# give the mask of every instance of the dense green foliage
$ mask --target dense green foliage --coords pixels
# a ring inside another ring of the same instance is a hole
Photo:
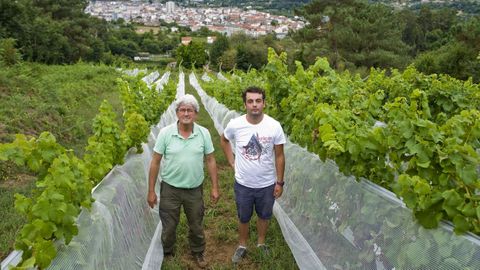
[[[220,61],[219,60],[225,52],[229,49],[230,45],[229,39],[225,36],[223,35],[219,35],[213,43],[211,47],[209,49],[209,63],[216,67]]]
[[[448,74],[456,78],[465,80],[472,76],[474,82],[480,81],[480,62],[477,58],[479,52],[480,22],[476,16],[464,17],[458,16],[453,9],[431,9],[424,5],[420,10],[402,9],[394,9],[382,4],[371,4],[362,0],[344,0],[340,1],[312,1],[301,8],[296,9],[296,14],[304,17],[309,23],[305,28],[292,33],[281,41],[272,34],[257,38],[252,38],[242,34],[235,34],[229,37],[217,35],[217,39],[211,46],[207,46],[210,56],[210,67],[214,69],[231,70],[236,68],[246,71],[250,68],[258,69],[266,65],[267,47],[273,47],[277,53],[288,52],[288,68],[291,72],[296,69],[295,61],[299,61],[306,67],[315,63],[317,57],[326,57],[331,65],[338,71],[348,70],[367,76],[371,67],[403,69],[413,62],[418,70],[427,74]]]
[[[20,62],[21,60],[21,56],[17,49],[15,47],[15,40],[11,38],[6,38],[8,39],[1,39],[0,42],[0,66],[4,66],[7,67],[12,66]]]
[[[426,6],[430,8],[435,9],[449,8],[458,11],[462,15],[467,15],[465,16],[479,14],[480,12],[480,3],[475,0],[452,0],[450,1],[433,1],[426,3],[420,3],[420,1],[411,1],[413,2],[410,6],[411,9],[420,9]]]
[[[136,27],[121,20],[110,23],[84,14],[86,0],[52,1],[17,0],[0,2],[0,142],[15,142],[1,145],[0,159],[11,161],[0,163],[0,180],[6,178],[13,162],[26,167],[38,175],[37,189],[31,197],[18,195],[16,207],[28,220],[17,240],[17,247],[26,251],[24,265],[44,268],[55,253],[51,239],[64,239],[67,244],[77,230],[73,221],[82,207],[88,207],[91,202],[89,191],[115,164],[121,163],[126,150],[133,146],[141,152],[140,143],[148,135],[148,126],[156,122],[161,113],[173,98],[174,85],[170,84],[160,95],[148,88],[139,79],[117,81],[118,89],[112,87],[116,73],[110,67],[85,65],[81,61],[115,64],[144,52],[155,54],[172,54],[186,67],[200,67],[208,62],[214,69],[235,70],[229,82],[219,82],[205,88],[219,100],[240,110],[239,90],[256,83],[268,90],[268,112],[281,120],[292,139],[325,159],[334,159],[344,173],[367,178],[396,192],[425,227],[435,227],[441,219],[453,221],[457,232],[480,232],[478,184],[479,112],[480,50],[480,20],[477,15],[460,16],[450,9],[433,9],[421,5],[417,10],[398,10],[357,0],[316,0],[295,11],[311,24],[281,41],[272,34],[257,39],[238,34],[228,37],[219,34],[212,46],[195,41],[189,46],[179,46],[179,37],[188,35],[202,37],[213,34],[204,28],[195,33],[182,26],[179,34],[171,34],[168,23],[163,23],[158,32],[135,33]],[[281,9],[309,1],[261,1],[255,2],[213,1],[220,6],[229,3]],[[22,63],[21,59],[52,64],[80,63],[73,66],[46,66]],[[457,0],[455,5],[464,5],[475,13],[476,4]],[[114,108],[118,108],[118,91],[124,110],[122,117]],[[278,52],[289,52],[278,56],[271,52],[267,62],[267,46]],[[369,76],[364,79],[349,73],[344,70]],[[98,106],[100,112],[93,118]],[[237,70],[249,71],[245,75]]]
[[[409,61],[407,54],[408,46],[402,42],[402,24],[395,17],[392,10],[382,5],[371,5],[362,1],[342,0],[344,1],[314,1],[304,7],[303,11],[298,12],[311,23],[304,30],[300,30],[296,35],[296,40],[300,43],[306,42],[298,53],[299,60],[308,65],[313,64],[317,56],[327,57],[332,65],[338,68],[371,67],[404,67]]]
[[[302,16],[308,23],[306,28],[291,33],[284,39],[278,40],[273,33],[259,38],[254,38],[239,34],[228,37],[209,31],[205,26],[193,33],[188,27],[182,27],[175,23],[160,22],[158,29],[151,28],[143,34],[137,34],[138,26],[127,23],[122,19],[114,22],[107,22],[82,13],[87,1],[63,1],[61,6],[54,1],[0,1],[0,39],[14,39],[8,43],[3,42],[3,61],[16,61],[20,53],[24,59],[48,63],[72,63],[81,59],[85,61],[101,61],[108,64],[116,64],[144,53],[163,55],[170,61],[175,58],[189,69],[194,62],[196,67],[208,63],[212,69],[239,69],[260,68],[267,63],[267,47],[275,48],[277,53],[287,52],[289,56],[288,62],[290,71],[295,70],[295,61],[301,61],[304,67],[314,64],[317,57],[326,57],[336,70],[347,70],[366,75],[371,67],[403,69],[413,62],[420,71],[429,74],[447,74],[460,79],[472,77],[475,82],[480,81],[480,64],[477,58],[479,50],[479,15],[459,16],[454,9],[429,8],[429,5],[420,5],[418,9],[410,9],[406,6],[401,9],[365,0],[318,0],[295,3],[295,13]],[[268,5],[289,6],[294,2],[284,1],[266,2],[208,1],[202,5],[235,5],[256,7]],[[212,35],[218,36],[216,42],[210,46],[194,39],[194,48],[180,47],[180,37],[189,36],[205,38]],[[172,26],[178,28],[179,32],[171,33]],[[7,48],[13,44],[18,52]]]
[[[47,130],[54,135],[58,143],[68,149],[72,149],[77,156],[83,156],[87,139],[92,133],[92,120],[95,116],[102,100],[106,99],[114,106],[116,113],[120,114],[121,107],[120,100],[115,84],[115,80],[119,75],[113,68],[105,66],[80,63],[67,66],[45,65],[33,63],[21,63],[10,67],[1,66],[0,71],[0,143],[13,142],[17,133],[38,137],[42,132]],[[26,221],[26,217],[14,210],[14,194],[21,193],[30,198],[35,178],[29,170],[15,165],[13,162],[6,162],[0,161],[0,211],[2,218],[0,224],[2,235],[0,239],[0,258],[5,258],[12,249],[20,229]]]
[[[475,82],[480,82],[480,62],[477,57],[480,51],[480,18],[472,18],[464,22],[453,25],[448,30],[446,35],[451,36],[447,41],[441,42],[435,47],[421,54],[415,59],[414,63],[417,68],[422,71],[429,74],[449,74],[457,78],[465,80],[472,77]]]
[[[117,122],[117,117],[109,103],[105,100],[100,107],[100,112],[93,121],[93,135],[88,139],[84,159],[78,158],[72,150],[68,150],[56,142],[55,136],[48,132],[42,132],[38,138],[27,136],[20,133],[12,143],[0,144],[0,161],[10,161],[20,166],[24,166],[37,175],[36,188],[34,195],[30,198],[20,194],[16,195],[15,208],[26,217],[27,222],[22,228],[16,240],[15,248],[23,251],[23,261],[18,269],[24,269],[35,266],[41,269],[45,269],[56,255],[56,249],[53,240],[63,240],[67,245],[78,231],[75,221],[82,208],[90,208],[92,200],[91,191],[93,185],[99,182],[108,171],[116,164],[121,164],[128,148],[135,147],[141,152],[140,143],[145,141],[149,133],[149,123],[144,119],[152,115],[142,114],[147,111],[157,112],[156,118],[148,120],[157,123],[161,114],[174,99],[175,89],[174,84],[167,84],[159,94],[156,90],[146,90],[145,82],[139,83],[140,77],[130,83],[119,82],[120,92],[128,91],[132,95],[147,96],[149,91],[155,92],[156,96],[143,99],[139,105],[135,99],[126,99],[129,94],[122,94],[122,104],[124,104],[124,115],[125,128],[122,130]],[[152,109],[140,110],[144,106]]]
[[[102,100],[106,99],[115,104],[119,104],[119,98],[115,86],[115,81],[119,74],[113,68],[102,65],[93,66],[89,64],[79,63],[74,65],[64,66],[23,63],[10,67],[0,67],[0,97],[1,101],[0,112],[0,142],[12,141],[16,133],[22,133],[35,136],[39,136],[42,131],[49,130],[63,146],[74,149],[77,154],[81,155],[83,147],[86,143],[86,139],[91,133],[91,122]]]
[[[267,113],[279,119],[290,139],[321,157],[325,164],[306,171],[312,160],[301,156],[290,157],[303,166],[290,168],[292,184],[288,186],[290,196],[285,203],[293,206],[293,215],[305,231],[316,236],[309,240],[322,262],[350,269],[371,269],[381,263],[387,268],[399,267],[403,269],[436,269],[447,265],[456,269],[478,269],[477,247],[441,229],[428,231],[401,217],[405,214],[401,207],[392,204],[378,205],[381,200],[372,193],[363,191],[366,185],[355,184],[334,170],[330,160],[334,160],[341,172],[359,179],[366,178],[396,193],[412,211],[415,218],[426,228],[436,228],[442,219],[453,222],[455,232],[460,234],[469,231],[480,234],[480,206],[477,191],[479,187],[480,141],[480,86],[469,81],[465,82],[443,75],[425,75],[409,66],[403,73],[395,70],[389,76],[385,70],[373,69],[368,78],[363,79],[348,72],[339,73],[334,71],[324,58],[305,69],[298,62],[296,73],[289,74],[286,64],[287,56],[270,51],[268,64],[263,71],[236,72],[227,76],[227,80],[201,83],[203,90],[230,108],[241,112],[242,104],[240,94],[247,86],[258,85],[267,89]],[[381,246],[381,254],[375,252],[375,246]],[[427,253],[433,256],[418,255]]]
[[[207,56],[205,47],[205,43],[192,41],[189,45],[181,45],[177,48],[176,52],[177,62],[181,63],[183,66],[188,68],[193,66],[197,68],[202,66],[206,64]]]
[[[100,61],[110,64],[121,60],[125,57],[131,59],[140,52],[149,52],[155,54],[164,53],[173,49],[178,43],[178,38],[171,36],[166,32],[160,32],[155,35],[150,32],[143,34],[137,34],[134,27],[130,24],[126,24],[123,20],[113,23],[108,23],[103,20],[85,14],[84,10],[88,2],[84,0],[66,1],[44,1],[20,0],[18,1],[0,1],[0,38],[13,38],[25,60],[54,64],[73,63],[80,60],[96,62]]]
[[[441,219],[452,220],[457,233],[469,231],[480,234],[480,204],[476,192],[480,184],[477,168],[480,158],[476,150],[480,148],[480,114],[478,110],[480,103],[480,86],[469,81],[463,82],[447,76],[425,75],[410,67],[401,72],[395,70],[388,76],[385,71],[373,69],[366,80],[348,73],[336,73],[325,59],[320,59],[306,70],[298,63],[295,74],[288,74],[285,54],[278,56],[271,50],[269,57],[269,63],[261,75],[251,70],[252,75],[230,77],[230,83],[224,82],[217,86],[205,86],[206,90],[228,106],[238,107],[239,90],[250,84],[264,85],[270,97],[267,101],[269,113],[281,121],[291,140],[306,147],[324,159],[333,159],[344,174],[366,178],[395,192],[413,211],[420,223],[428,228],[436,227]]]
[[[299,50],[293,51],[294,60],[299,60],[306,66],[314,64],[317,56],[326,57],[331,65],[338,70],[348,69],[355,72],[359,71],[366,75],[371,67],[393,68],[402,69],[414,60],[416,67],[421,71],[429,74],[436,73],[444,73],[460,79],[467,79],[471,76],[477,83],[480,79],[479,74],[480,63],[476,58],[480,49],[478,44],[480,23],[477,17],[470,17],[466,19],[457,16],[454,10],[444,9],[433,10],[423,6],[419,11],[391,9],[384,5],[373,5],[361,0],[323,1],[315,0],[296,12],[305,17],[310,23],[307,27],[293,34],[293,38],[299,45]]]
[[[21,267],[31,267],[35,265],[42,269],[47,267],[56,254],[56,249],[52,240],[57,239],[63,239],[67,245],[78,231],[75,221],[82,207],[90,208],[92,200],[91,193],[92,184],[89,172],[84,162],[76,157],[72,151],[68,151],[56,142],[55,138],[49,132],[44,132],[37,138],[28,138],[24,135],[18,135],[13,143],[0,145],[0,160],[4,161],[8,160],[13,161],[20,166],[26,166],[33,172],[38,173],[38,179],[36,183],[37,190],[32,198],[17,194],[15,198],[15,208],[27,218],[27,222],[22,228],[16,241],[15,248],[23,251],[23,257],[24,261]]]

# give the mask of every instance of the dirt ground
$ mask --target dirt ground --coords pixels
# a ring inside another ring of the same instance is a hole
[[[231,260],[232,255],[237,247],[236,243],[232,244],[225,241],[218,241],[212,236],[213,232],[211,229],[206,229],[205,232],[207,241],[206,244],[205,258],[208,263],[207,269],[239,269],[252,270],[257,268],[253,262],[249,260],[248,256],[235,268]],[[196,265],[193,256],[187,252],[177,256],[181,257],[180,259],[182,266],[189,270],[198,270],[203,269]]]

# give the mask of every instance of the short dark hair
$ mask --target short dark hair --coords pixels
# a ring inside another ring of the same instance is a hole
[[[246,103],[246,97],[247,93],[255,93],[262,94],[262,98],[265,102],[265,96],[266,98],[265,92],[262,88],[255,86],[251,86],[247,88],[246,88],[242,94],[242,98],[244,103]]]

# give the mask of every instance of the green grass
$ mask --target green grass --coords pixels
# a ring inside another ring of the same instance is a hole
[[[16,184],[12,181],[8,182],[0,182],[0,214],[1,218],[0,225],[0,260],[3,260],[12,250],[16,234],[25,222],[25,218],[19,215],[14,209],[14,194],[19,193],[29,197],[34,186],[29,176],[24,176],[25,183]]]
[[[113,68],[105,66],[93,66],[89,64],[79,64],[67,66],[49,66],[32,63],[24,63],[11,68],[0,69],[0,142],[7,142],[12,141],[15,133],[22,133],[37,136],[43,131],[48,131],[54,134],[59,142],[66,147],[74,149],[80,155],[91,130],[91,121],[98,111],[99,106],[103,99],[108,99],[119,113],[120,104],[119,97],[115,85],[115,79],[120,75]]]
[[[121,105],[115,84],[115,80],[120,74],[111,67],[103,66],[94,66],[84,63],[67,66],[50,66],[33,63],[23,63],[13,67],[0,69],[0,143],[12,142],[16,133],[38,136],[42,131],[49,131],[56,137],[58,142],[67,148],[74,150],[77,155],[81,156],[91,133],[92,120],[98,112],[99,105],[104,98],[111,103],[120,117]],[[35,177],[24,168],[19,167],[10,162],[0,162],[0,232],[0,260],[4,259],[12,250],[15,237],[26,220],[14,208],[14,193],[20,193],[29,194],[34,187]]]

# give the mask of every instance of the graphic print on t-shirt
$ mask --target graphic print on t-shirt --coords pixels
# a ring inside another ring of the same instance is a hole
[[[248,160],[259,160],[261,156],[262,152],[262,146],[259,141],[258,138],[258,134],[254,134],[250,139],[247,145],[243,146],[243,150],[242,155]]]
[[[262,156],[268,156],[272,154],[273,148],[272,142],[274,137],[266,136],[259,136],[258,133],[252,135],[247,145],[242,147],[242,156],[247,160],[260,160]]]

